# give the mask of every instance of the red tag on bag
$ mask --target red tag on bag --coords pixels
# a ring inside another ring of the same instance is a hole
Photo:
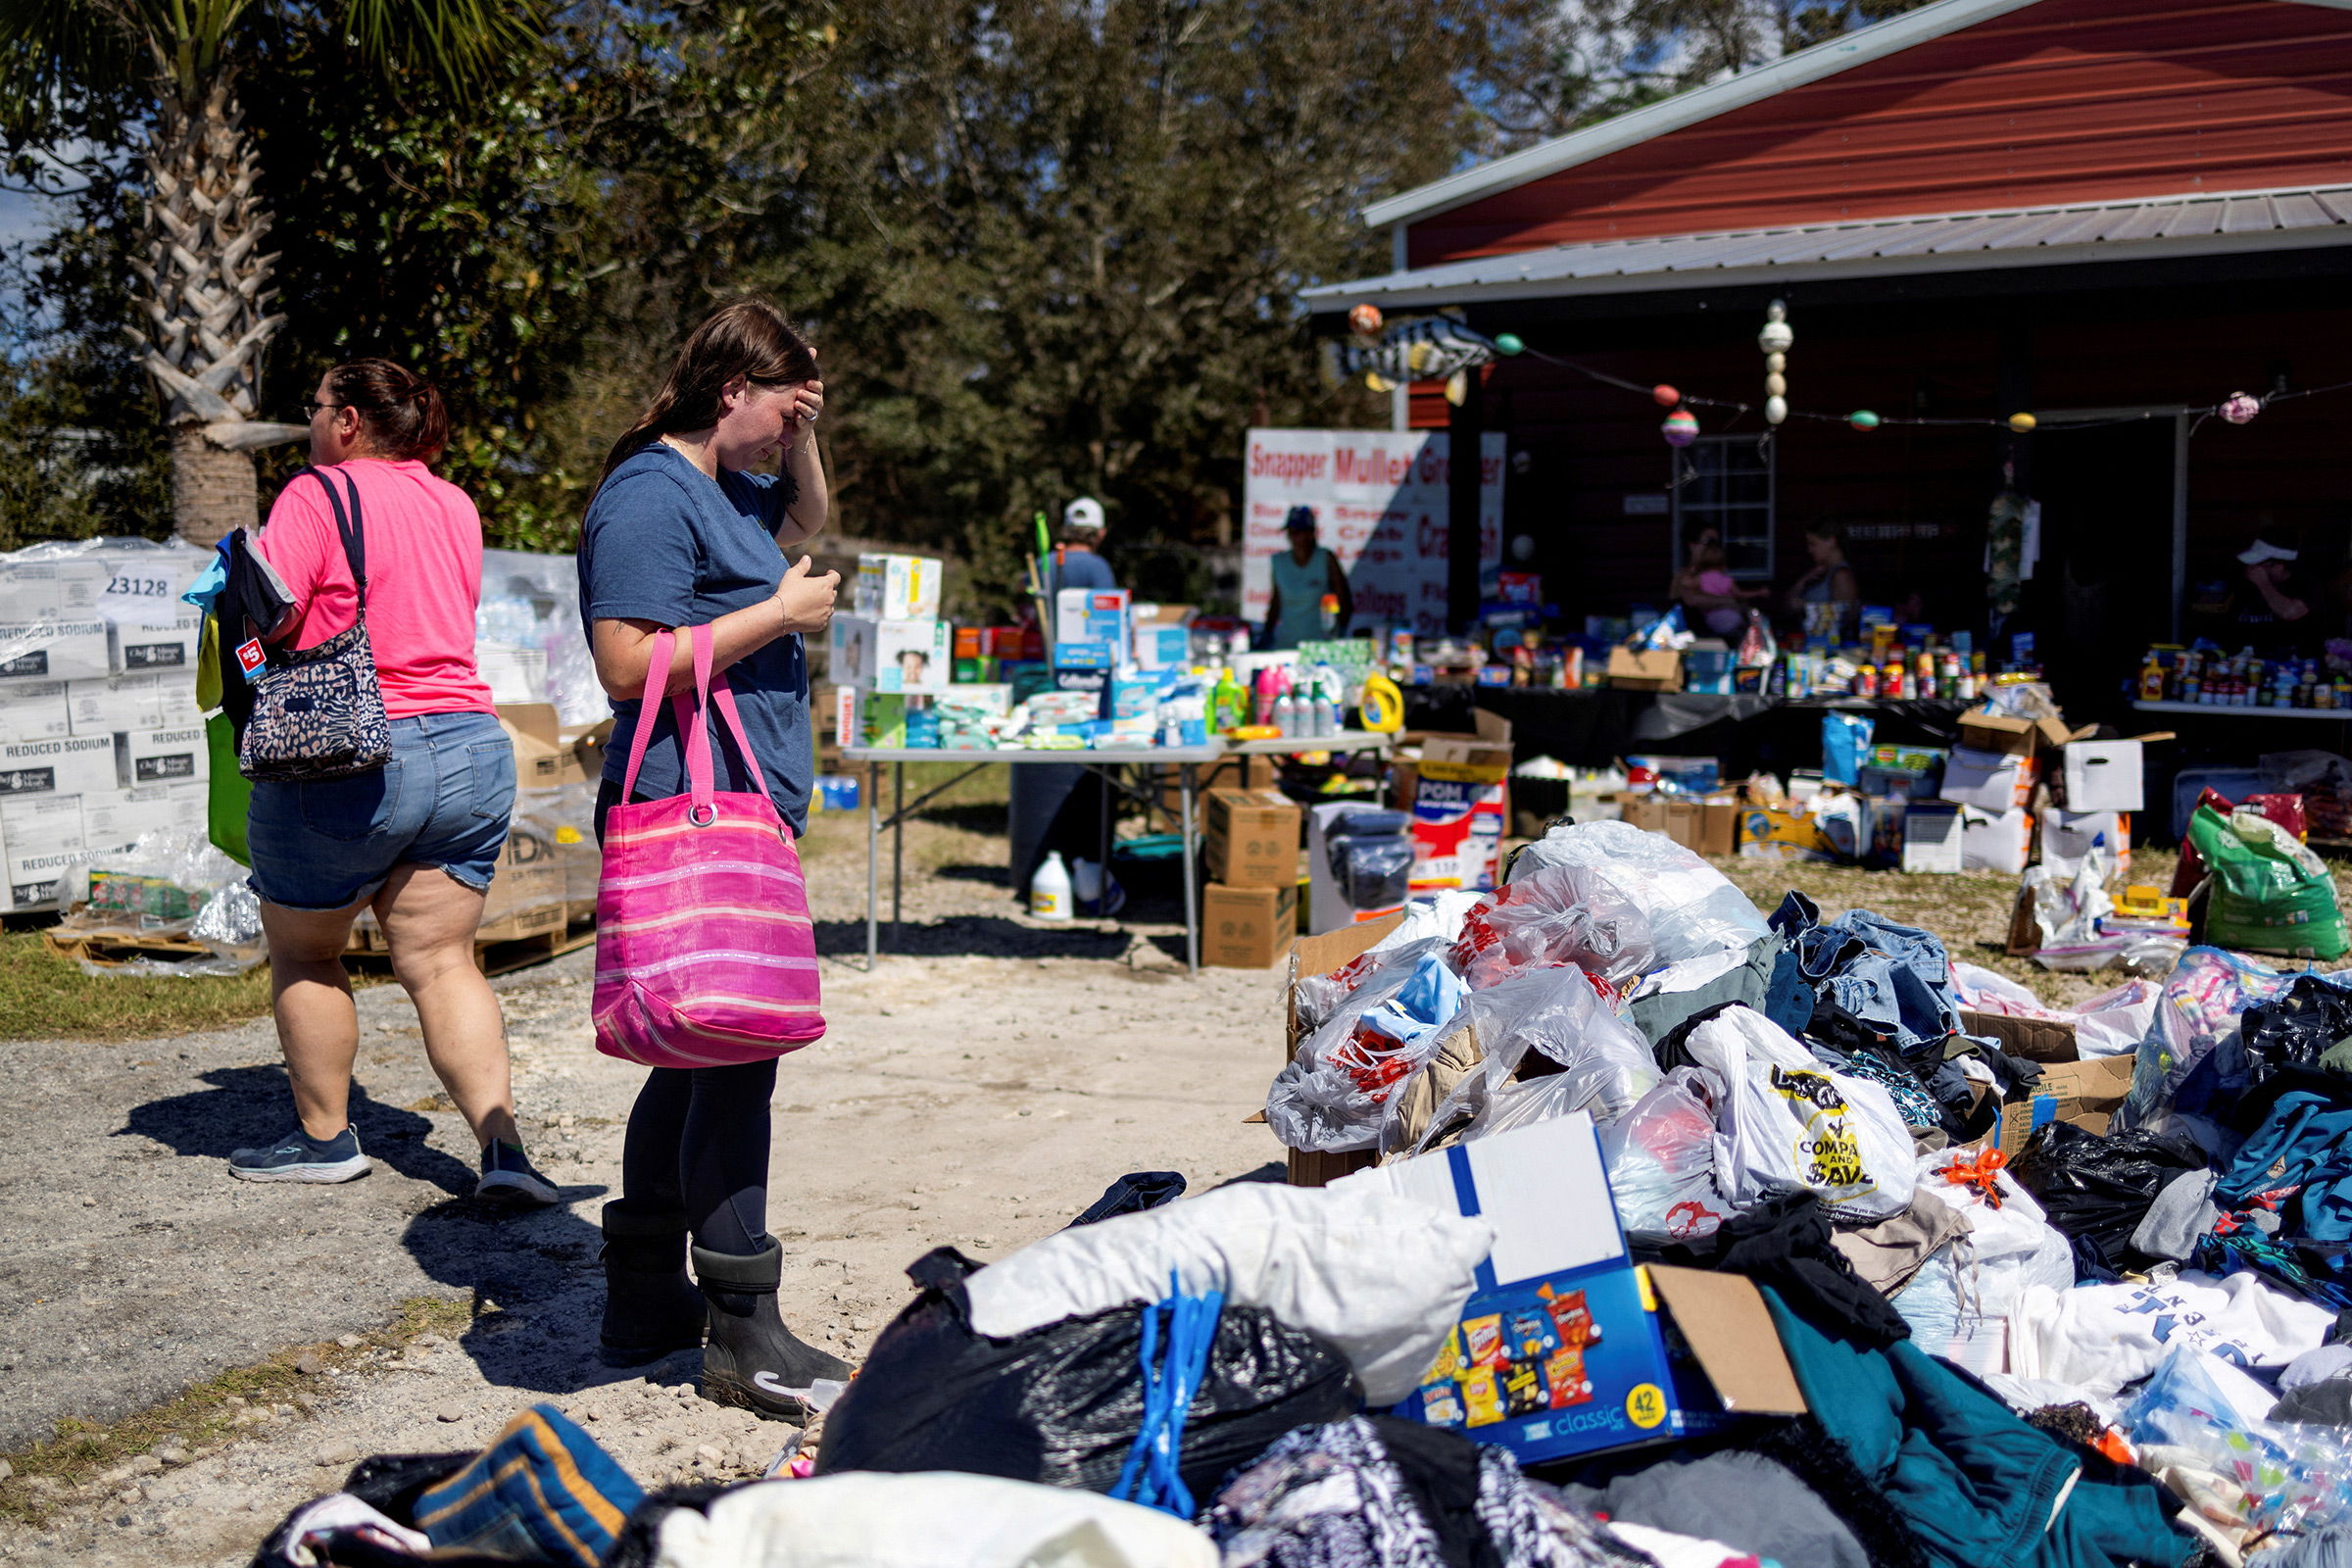
[[[258,639],[250,639],[233,650],[238,665],[249,681],[263,668],[266,659],[263,648]]]

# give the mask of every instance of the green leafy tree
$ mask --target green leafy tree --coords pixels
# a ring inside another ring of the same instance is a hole
[[[287,319],[272,308],[275,253],[263,251],[273,218],[263,196],[261,159],[237,98],[239,72],[260,31],[271,24],[334,29],[357,42],[356,58],[368,71],[428,71],[455,84],[497,80],[537,46],[536,15],[526,0],[349,0],[329,10],[246,0],[0,0],[0,66],[7,83],[0,122],[19,168],[35,149],[54,147],[104,122],[94,106],[136,112],[142,240],[125,260],[134,276],[141,367],[155,382],[171,436],[172,522],[182,536],[203,544],[257,515],[253,450],[299,436],[300,428],[261,418],[264,353]]]

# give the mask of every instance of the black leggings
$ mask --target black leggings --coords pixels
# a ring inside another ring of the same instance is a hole
[[[766,1233],[765,1208],[770,1134],[770,1104],[777,1069],[773,1060],[691,1069],[653,1068],[632,1108],[624,1140],[622,1193],[633,1203],[685,1212],[697,1244],[716,1252],[745,1256],[760,1251]],[[606,779],[596,807],[595,827],[601,844],[607,812],[619,798],[619,785]]]
[[[749,1255],[760,1250],[766,1231],[765,1209],[770,1132],[770,1102],[778,1067],[773,1059],[726,1066],[652,1069],[632,1108],[624,1138],[623,1195],[635,1204],[684,1211],[698,1245],[722,1254]]]

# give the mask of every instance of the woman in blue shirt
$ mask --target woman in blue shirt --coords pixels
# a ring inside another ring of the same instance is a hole
[[[808,557],[787,565],[783,549],[811,537],[825,521],[828,493],[810,428],[823,404],[814,355],[771,303],[745,297],[722,308],[690,336],[669,377],[644,416],[613,446],[584,520],[578,560],[583,611],[600,678],[616,713],[597,808],[597,828],[619,799],[657,632],[707,623],[769,794],[796,837],[804,830],[813,772],[803,636],[823,631],[832,613],[839,573],[812,576]],[[800,1341],[782,1324],[776,1305],[783,1252],[765,1226],[769,1109],[777,1066],[772,1060],[694,1069],[654,1068],[631,1112],[623,1152],[623,1197],[604,1209],[608,1298],[601,1332],[607,1361],[629,1366],[701,1344],[708,1316],[705,1396],[805,1422],[814,1382],[847,1378],[848,1364]],[[682,753],[674,712],[659,704],[634,798],[657,801],[682,792]],[[747,792],[758,786],[728,738],[718,747],[717,788]],[[667,691],[692,689],[692,654],[681,637],[668,670]],[[782,453],[780,475],[749,471]],[[684,1269],[691,1231],[695,1280]]]

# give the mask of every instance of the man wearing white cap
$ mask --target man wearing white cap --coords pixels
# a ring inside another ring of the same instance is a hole
[[[2260,535],[2250,547],[2235,556],[2254,594],[2236,596],[2235,631],[2244,644],[2261,649],[2289,647],[2315,653],[2326,631],[2317,612],[2323,607],[2319,589],[2298,566],[2300,551]]]
[[[1066,505],[1050,585],[1056,593],[1062,588],[1114,589],[1117,585],[1111,569],[1098,552],[1105,530],[1103,508],[1098,500],[1084,496]]]

